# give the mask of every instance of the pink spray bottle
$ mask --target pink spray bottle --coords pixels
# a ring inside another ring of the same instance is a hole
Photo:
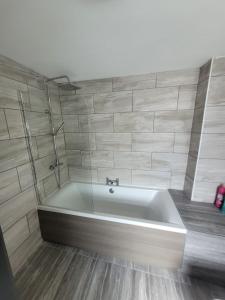
[[[224,184],[220,184],[217,189],[216,194],[216,195],[214,203],[215,206],[220,209],[222,207],[224,199],[225,191],[225,186]]]

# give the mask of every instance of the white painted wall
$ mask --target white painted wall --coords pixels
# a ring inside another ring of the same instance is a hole
[[[211,56],[225,55],[225,41],[224,37],[225,27],[225,0],[172,0],[168,1],[162,0],[49,0],[0,0],[0,53],[16,60],[35,70],[48,76],[52,76],[64,73],[68,74],[75,80],[89,79],[131,74],[146,73],[156,71],[170,70],[200,66]]]

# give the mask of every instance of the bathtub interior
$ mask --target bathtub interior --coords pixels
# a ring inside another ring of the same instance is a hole
[[[103,215],[116,216],[130,219],[146,221],[148,222],[152,221],[169,224],[173,224],[183,228],[184,227],[181,219],[173,201],[168,191],[166,190],[159,190],[129,187],[117,186],[110,187],[102,184],[91,184],[71,182],[67,184],[56,193],[47,198],[45,205],[49,207],[61,208],[72,211]],[[113,193],[108,192],[111,187],[113,189]]]

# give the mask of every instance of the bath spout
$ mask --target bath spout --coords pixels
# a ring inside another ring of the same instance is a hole
[[[114,185],[119,186],[119,178],[117,178],[113,180],[114,179],[108,179],[110,178],[106,177],[106,185]]]

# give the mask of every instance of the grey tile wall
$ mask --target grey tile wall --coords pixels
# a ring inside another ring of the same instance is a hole
[[[100,94],[95,94],[94,97],[94,111],[97,113],[104,113],[125,112],[131,112],[132,110],[132,92],[128,91],[122,91],[120,92],[115,92]]]
[[[0,174],[0,203],[2,203],[16,195],[21,191],[17,172],[15,168],[4,172],[2,172]]]
[[[198,69],[186,70],[111,78],[99,80],[85,81],[75,83],[81,88],[76,94],[62,93],[60,98],[61,102],[63,117],[65,121],[65,133],[66,149],[70,178],[75,181],[94,182],[104,183],[106,177],[120,178],[120,182],[127,185],[147,186],[159,188],[171,188],[183,189],[190,141],[192,122],[195,104],[199,71]]]
[[[154,88],[156,84],[156,74],[154,73],[149,73],[151,74],[137,75],[125,76],[121,77],[117,77],[113,78],[113,83],[112,81],[113,87],[113,91],[121,91],[128,90],[145,89]]]
[[[191,132],[193,115],[193,110],[173,110],[175,111],[170,111],[156,112],[155,115],[154,128],[155,132]]]
[[[93,105],[93,96],[91,95],[67,95],[69,96],[64,96],[63,99],[62,111],[63,115],[66,114],[70,115],[77,114],[87,114],[92,113],[94,112]]]
[[[45,197],[56,188],[53,181],[46,179],[50,176],[47,164],[53,156],[53,147],[49,117],[46,111],[48,107],[46,95],[46,91],[43,84],[43,77],[1,56],[0,57],[0,162],[0,225],[3,231],[7,249],[13,271],[16,272],[19,268],[37,248],[40,244],[41,240],[38,220],[37,215],[37,199],[34,187],[34,180],[28,152],[27,145],[21,111],[19,90],[23,97],[25,112],[30,128],[32,136],[32,151],[39,178],[38,186],[40,187],[40,194]],[[57,124],[62,120],[61,109],[58,90],[51,86],[51,97],[55,122]],[[64,164],[62,172],[63,181],[68,180],[68,170],[66,165],[64,136],[63,133],[58,136],[57,141]]]
[[[203,118],[205,109],[205,105],[208,91],[208,86],[211,68],[211,61],[209,61],[200,68],[199,82],[198,82],[194,112],[193,121],[191,131],[190,143],[190,147],[188,156],[188,160],[186,173],[184,186],[184,190],[189,199],[192,199],[193,195],[193,190],[195,187],[195,179],[197,164],[199,153],[199,149],[203,124]]]
[[[113,114],[92,114],[90,115],[79,115],[79,127],[82,132],[112,132],[113,130]]]
[[[5,234],[4,237],[6,246],[8,250],[8,255],[11,256],[16,249],[29,237],[29,231],[28,222],[26,217],[24,217],[17,222],[11,227],[9,229]]]
[[[4,110],[0,110],[0,140],[3,140],[9,138],[9,134],[7,126],[6,119],[5,115]]]
[[[98,133],[95,135],[96,149],[99,150],[103,150],[122,151],[127,151],[131,150],[131,134],[129,133]]]
[[[171,110],[176,110],[177,108],[178,96],[178,88],[176,87],[166,87],[164,88],[155,88],[146,90],[142,90],[134,91],[133,94],[133,110],[136,111],[150,111]]]
[[[114,128],[115,132],[153,132],[154,113],[150,112],[133,112],[129,113],[118,113],[114,114]]]
[[[202,132],[201,141],[199,150],[194,189],[193,192],[192,199],[195,200],[207,202],[213,202],[214,200],[216,189],[219,184],[225,180],[225,172],[223,167],[225,162],[224,147],[225,132],[224,121],[225,113],[224,115],[225,100],[224,93],[225,91],[224,86],[225,80],[224,82],[225,59],[221,57],[212,59],[212,68],[208,85],[208,94],[206,100]]]
[[[225,173],[224,169],[225,156],[224,152],[225,144],[225,128],[224,124],[225,116],[225,66],[225,58],[221,57],[219,58],[215,58],[201,68],[200,77],[198,88],[195,111],[192,129],[190,148],[187,171],[185,185],[185,189],[187,193],[192,200],[206,202],[213,202],[215,197],[216,189],[220,183],[225,181]]]

